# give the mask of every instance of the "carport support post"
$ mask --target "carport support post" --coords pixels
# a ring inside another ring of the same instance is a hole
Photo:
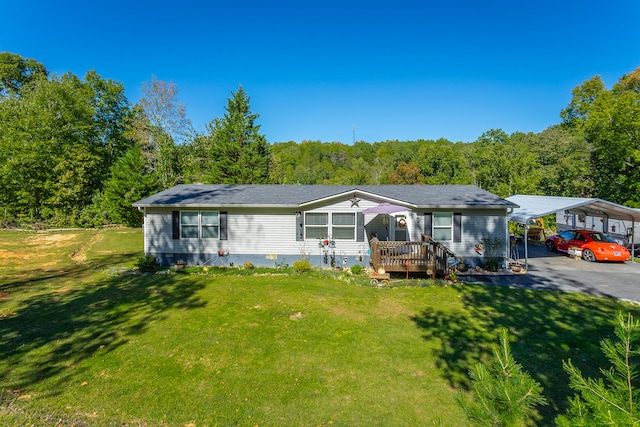
[[[525,266],[525,271],[528,271],[528,233],[529,227],[528,222],[523,225],[525,225],[524,230],[524,246]]]
[[[631,236],[632,262],[635,262],[635,223],[634,219],[632,219]]]

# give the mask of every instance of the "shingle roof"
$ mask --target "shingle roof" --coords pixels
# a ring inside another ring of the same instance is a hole
[[[474,186],[464,185],[364,185],[360,186],[340,185],[213,185],[192,184],[175,186],[134,203],[133,207],[179,207],[250,206],[295,207],[321,200],[352,193],[357,195],[366,193],[418,208],[453,207],[486,207],[495,208],[518,207],[514,203]]]

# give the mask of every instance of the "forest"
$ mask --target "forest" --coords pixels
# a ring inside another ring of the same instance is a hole
[[[103,78],[93,69],[80,77],[69,72],[63,75],[51,74],[43,63],[5,51],[0,56],[0,219],[4,228],[98,227],[111,224],[138,226],[143,216],[130,205],[137,200],[180,183],[275,184],[472,184],[503,197],[518,194],[595,197],[631,207],[640,207],[640,67],[623,76],[609,89],[597,75],[573,88],[570,102],[559,114],[559,122],[539,133],[506,133],[500,129],[489,129],[472,142],[453,142],[446,139],[405,141],[358,141],[354,143],[311,141],[269,141],[258,123],[259,114],[251,111],[249,95],[241,86],[227,98],[224,116],[210,120],[203,131],[196,131],[187,116],[185,105],[179,101],[177,85],[153,78],[141,86],[142,98],[134,105],[126,98],[123,84]]]

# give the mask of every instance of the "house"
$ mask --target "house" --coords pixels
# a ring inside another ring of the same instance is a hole
[[[144,213],[144,250],[146,255],[153,255],[165,266],[180,260],[193,265],[241,265],[248,261],[256,265],[274,265],[285,262],[290,263],[305,257],[314,265],[349,266],[356,264],[369,265],[369,239],[418,242],[425,236],[430,236],[472,265],[480,255],[473,250],[484,237],[508,242],[507,213],[517,205],[474,186],[456,185],[207,185],[177,185],[133,204]]]

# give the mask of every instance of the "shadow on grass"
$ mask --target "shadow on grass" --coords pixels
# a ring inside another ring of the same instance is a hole
[[[84,277],[87,277],[97,270],[116,266],[128,261],[132,264],[138,258],[143,255],[142,251],[129,254],[118,254],[93,258],[89,261],[65,265],[55,268],[50,269],[36,268],[29,270],[21,270],[20,273],[21,278],[5,279],[0,278],[0,292],[12,291],[24,286],[30,286],[34,284],[52,279],[67,277],[79,280]]]
[[[23,390],[41,381],[47,381],[48,394],[54,395],[66,382],[78,377],[79,373],[77,366],[80,362],[101,352],[109,352],[128,342],[132,336],[143,333],[150,322],[163,318],[168,310],[177,308],[188,309],[203,307],[205,303],[195,293],[205,285],[187,278],[176,280],[175,276],[147,274],[128,274],[112,277],[100,274],[95,276],[98,280],[70,290],[60,289],[38,294],[23,303],[5,318],[0,319],[0,380],[6,390]],[[68,272],[69,275],[84,273],[79,270]]]
[[[562,368],[562,361],[570,358],[588,377],[599,377],[598,367],[606,368],[610,367],[600,349],[600,340],[613,335],[613,322],[622,305],[614,299],[594,298],[554,291],[536,291],[475,284],[458,288],[463,308],[429,308],[411,319],[424,331],[424,340],[436,339],[442,344],[436,352],[437,364],[453,387],[466,389],[470,386],[468,372],[471,367],[481,361],[486,361],[490,353],[490,346],[498,342],[497,332],[499,327],[507,327],[512,337],[512,351],[517,361],[543,386],[548,405],[539,408],[541,419],[536,421],[541,425],[553,425],[554,417],[566,410],[568,396],[573,395],[568,386],[568,377]],[[640,308],[625,304],[624,309],[631,311],[634,316],[640,316]]]

